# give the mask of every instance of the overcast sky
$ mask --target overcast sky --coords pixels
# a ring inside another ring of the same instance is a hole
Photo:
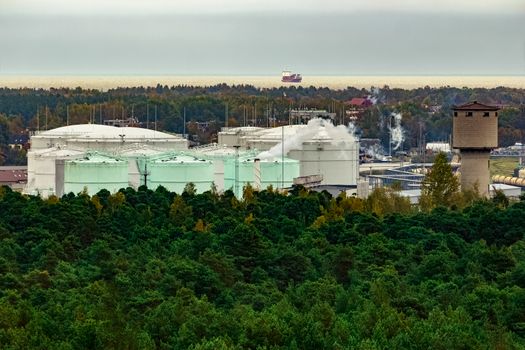
[[[0,0],[0,74],[81,74],[260,75],[278,74],[284,68],[310,75],[397,75],[426,74],[495,75],[500,74],[525,75],[525,0],[208,0]]]

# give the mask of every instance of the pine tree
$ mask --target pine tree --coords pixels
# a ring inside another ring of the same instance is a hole
[[[451,165],[448,162],[445,153],[441,152],[436,156],[433,166],[425,176],[422,185],[422,192],[420,204],[423,209],[430,209],[440,205],[449,207],[452,204],[459,191],[459,182],[457,177],[453,174]]]

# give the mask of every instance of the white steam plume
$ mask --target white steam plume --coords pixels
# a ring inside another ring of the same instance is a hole
[[[394,124],[389,127],[391,135],[391,139],[390,141],[392,145],[392,150],[396,150],[399,149],[402,144],[404,140],[404,131],[401,125],[402,115],[399,113],[395,114],[393,114],[389,117],[392,118],[394,122]]]
[[[332,144],[339,145],[356,141],[354,133],[355,127],[352,123],[347,127],[343,125],[334,126],[331,121],[319,118],[314,118],[309,121],[307,125],[298,129],[294,135],[285,135],[284,144],[281,142],[277,144],[267,151],[262,152],[256,157],[263,159],[268,159],[281,157],[282,153],[286,155],[292,150],[298,150],[302,149],[303,142],[318,138],[324,139],[329,138]]]
[[[370,158],[375,159],[382,161],[387,161],[388,159],[385,155],[385,153],[383,147],[379,144],[373,144],[365,150],[365,154],[370,157]]]
[[[373,105],[376,105],[380,100],[380,94],[381,90],[380,89],[375,87],[371,87],[370,91],[371,93],[367,98],[371,101]]]

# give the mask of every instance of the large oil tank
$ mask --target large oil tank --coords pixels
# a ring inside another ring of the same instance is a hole
[[[91,151],[110,152],[119,151],[131,144],[137,143],[150,145],[166,151],[183,150],[188,149],[188,141],[179,135],[174,135],[150,129],[133,127],[118,127],[105,125],[89,124],[81,124],[60,127],[55,129],[39,132],[31,137],[31,145],[32,149],[39,149],[61,144],[73,148]]]
[[[250,139],[246,141],[246,145],[252,149],[263,151],[258,155],[261,159],[273,156],[279,157],[281,153],[300,162],[300,176],[323,175],[322,185],[336,185],[357,186],[359,170],[359,143],[349,128],[342,125],[334,126],[330,121],[319,119],[312,119],[305,125],[292,125],[263,130],[251,135]]]
[[[148,187],[154,189],[161,185],[170,191],[178,193],[182,193],[186,185],[190,182],[194,184],[197,192],[201,193],[205,191],[210,190],[214,179],[212,161],[184,154],[171,154],[173,155],[162,156],[156,159],[153,159],[147,162],[147,171],[148,175],[147,182]]]
[[[219,192],[222,192],[226,189],[224,181],[225,177],[225,162],[238,156],[254,155],[254,152],[241,150],[216,144],[211,144],[193,148],[192,150],[197,157],[210,160],[212,162],[214,171],[214,182]]]
[[[101,190],[105,189],[112,193],[117,192],[119,189],[128,187],[128,166],[127,161],[122,159],[111,157],[96,153],[90,153],[81,158],[64,162],[63,176],[64,182],[64,193],[72,192],[77,193],[82,192],[85,187],[90,195],[95,194]],[[57,167],[57,178],[59,171]]]
[[[27,194],[40,195],[46,199],[49,195],[56,194],[56,172],[55,172],[57,160],[69,160],[81,157],[84,153],[81,151],[59,146],[55,147],[43,149],[30,150],[27,155],[28,161],[28,182],[25,191]]]
[[[147,145],[139,144],[135,144],[119,153],[120,157],[128,161],[128,176],[129,186],[137,190],[139,186],[144,185],[144,182],[147,177],[147,163],[151,158],[155,158],[166,152],[164,151]]]
[[[359,146],[357,141],[351,142],[343,142],[339,143],[327,142],[323,140],[312,140],[303,143],[301,150],[291,150],[287,156],[300,161],[302,176],[313,175],[319,174],[323,176],[323,183],[334,185],[357,185],[359,169]]]
[[[300,176],[300,168],[299,161],[288,158],[278,158],[260,159],[252,156],[248,157],[231,158],[225,161],[224,181],[226,190],[231,188],[238,197],[242,197],[243,187],[248,184],[257,189],[265,189],[270,186],[276,189],[281,188],[287,188],[293,186],[293,179]]]

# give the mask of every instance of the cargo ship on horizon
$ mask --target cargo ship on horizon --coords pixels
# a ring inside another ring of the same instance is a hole
[[[302,81],[302,77],[301,74],[293,73],[290,71],[282,71],[282,77],[281,81],[287,83],[299,83]]]

